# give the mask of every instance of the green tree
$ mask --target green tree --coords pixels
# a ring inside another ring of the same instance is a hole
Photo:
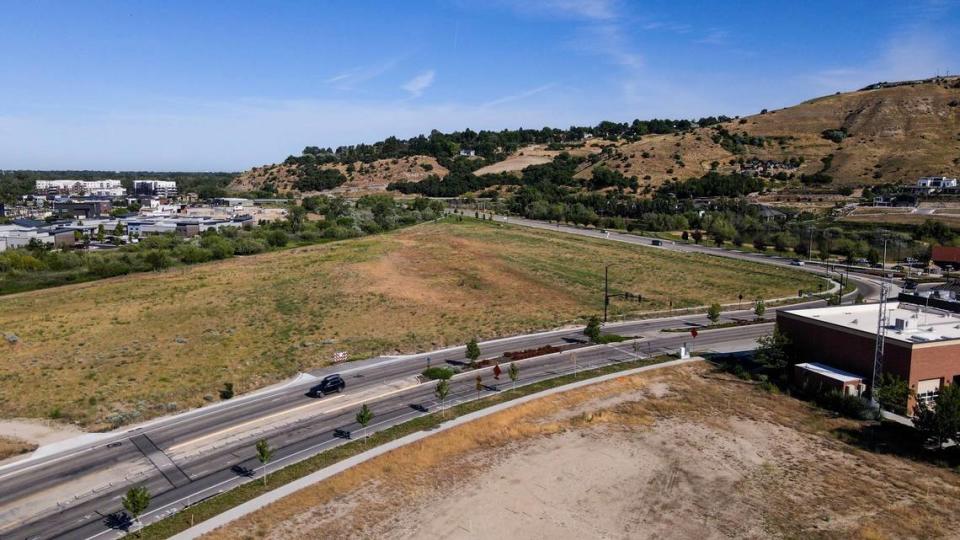
[[[113,233],[114,236],[120,236],[124,234],[124,227],[122,223],[118,220],[114,228]]]
[[[279,229],[275,229],[267,233],[266,240],[269,245],[273,247],[283,247],[287,245],[288,239],[287,233],[284,231]]]
[[[155,249],[147,252],[144,257],[145,262],[155,271],[158,271],[167,268],[171,265],[172,261],[165,251],[159,249]]]
[[[875,392],[875,397],[881,408],[887,410],[900,414],[905,414],[910,392],[909,385],[907,381],[895,375],[888,373],[884,373],[878,386]]]
[[[754,304],[754,313],[757,319],[761,319],[765,313],[766,309],[765,303],[762,298],[758,298]]]
[[[776,326],[772,334],[758,339],[758,347],[755,351],[754,356],[754,360],[761,365],[768,369],[778,371],[784,370],[791,364],[792,356],[792,344],[787,336],[780,331]]]
[[[232,257],[235,251],[235,247],[232,241],[216,234],[206,234],[201,239],[201,246],[209,251],[214,259],[224,259]]]
[[[477,399],[479,400],[481,392],[483,388],[482,377],[478,374],[475,379],[475,387],[477,394]]]
[[[235,394],[234,391],[234,386],[232,382],[224,382],[224,388],[219,391],[219,395],[222,400],[228,400],[233,398]]]
[[[601,339],[601,330],[600,328],[601,324],[599,318],[595,315],[590,317],[583,333],[594,343],[599,343]]]
[[[518,380],[520,371],[516,363],[512,362],[508,369],[508,374],[511,381],[513,389],[515,389],[516,381]]]
[[[266,439],[260,439],[256,444],[257,457],[263,466],[263,478],[264,486],[267,486],[267,464],[271,461],[275,451],[270,446]]]
[[[287,220],[289,229],[294,233],[302,231],[307,211],[303,206],[293,205],[288,209]]]
[[[942,387],[939,394],[936,398],[932,407],[928,405],[926,401],[920,401],[915,407],[915,416],[914,423],[924,443],[933,439],[941,449],[944,443],[951,439],[956,440],[960,434],[960,384],[950,384]]]
[[[479,358],[481,353],[476,338],[472,338],[466,346],[466,356],[470,361],[471,367],[473,367]]]
[[[99,224],[97,228],[96,237],[98,242],[103,242],[105,237],[105,228],[103,224],[101,224],[103,223]]]
[[[123,508],[130,513],[133,519],[136,523],[140,524],[140,517],[149,507],[151,497],[149,492],[145,486],[138,486],[129,489],[121,501]],[[142,537],[142,531],[138,534]]]
[[[715,324],[719,321],[721,313],[721,307],[719,303],[714,303],[709,306],[707,312],[707,316],[710,321]]]
[[[445,410],[445,400],[449,393],[450,388],[449,385],[449,381],[446,379],[440,379],[437,383],[435,389],[435,394],[441,402],[441,411]]]
[[[364,439],[366,439],[366,428],[369,423],[373,419],[374,415],[370,408],[364,403],[361,408],[356,415],[356,419],[357,423],[361,425],[361,427],[364,431]]]

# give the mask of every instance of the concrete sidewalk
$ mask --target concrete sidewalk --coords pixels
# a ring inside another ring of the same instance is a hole
[[[472,421],[536,399],[590,385],[651,370],[676,366],[703,360],[703,358],[695,357],[690,359],[676,360],[592,378],[543,391],[489,407],[445,422],[435,429],[414,433],[364,452],[277,488],[197,525],[172,537],[173,540],[185,540],[197,538],[217,528],[258,510],[276,501],[364,462],[401,447]]]

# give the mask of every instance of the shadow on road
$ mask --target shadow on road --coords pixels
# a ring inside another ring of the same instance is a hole
[[[121,511],[110,514],[105,517],[103,521],[105,526],[111,529],[118,530],[122,530],[129,533],[129,529],[133,526],[133,519],[125,512]]]

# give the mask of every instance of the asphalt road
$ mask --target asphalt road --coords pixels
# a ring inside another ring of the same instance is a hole
[[[343,395],[315,399],[304,395],[311,382],[286,388],[199,413],[173,418],[88,447],[0,471],[0,507],[67,481],[136,460],[141,460],[155,448],[162,452],[157,458],[173,455],[169,449],[192,439],[198,439],[236,425],[298,407],[345,401],[383,382],[416,373],[425,368],[427,354],[396,359],[382,360],[341,370],[349,386]],[[344,441],[333,434],[335,429],[357,430],[354,419],[359,403],[331,413],[307,417],[265,433],[194,456],[179,458],[171,465],[165,462],[135,484],[146,485],[153,495],[149,520],[191,502],[195,502],[246,480],[243,471],[259,468],[253,447],[256,438],[267,437],[277,450],[275,467],[292,456],[304,457]],[[130,486],[119,478],[113,487],[77,502],[44,511],[20,523],[5,522],[2,538],[107,538],[119,535],[115,528],[124,523],[110,516],[120,510],[119,498]],[[705,317],[697,316],[611,325],[609,330],[624,335],[653,334],[639,341],[639,353],[644,356],[676,351],[681,344],[691,342],[700,350],[721,343],[754,339],[771,331],[771,323],[701,332],[694,342],[688,333],[658,332],[662,328],[675,328],[706,323]],[[614,344],[583,349],[588,345],[580,329],[499,340],[481,344],[484,358],[498,356],[504,352],[552,344],[575,351],[579,370],[637,357],[631,345]],[[436,408],[432,383],[404,389],[382,398],[366,401],[376,414],[375,423],[368,429],[381,429]],[[520,384],[541,380],[574,369],[568,353],[522,360]],[[450,401],[476,397],[473,372],[454,379]],[[463,347],[430,353],[432,365],[465,360]],[[481,393],[496,391],[490,368],[479,370],[490,388]],[[505,372],[498,387],[510,383]]]
[[[148,522],[248,480],[248,472],[259,468],[253,447],[256,438],[267,437],[277,450],[274,467],[306,457],[345,441],[333,433],[338,429],[355,432],[356,396],[362,396],[377,415],[371,429],[383,429],[436,408],[432,384],[390,389],[385,384],[413,376],[425,368],[429,358],[432,365],[464,362],[464,347],[396,358],[377,358],[319,370],[312,375],[340,372],[349,384],[344,395],[314,399],[304,394],[315,381],[292,385],[150,423],[141,428],[112,435],[99,442],[0,469],[0,538],[108,538],[117,536],[124,523],[118,516],[120,496],[132,485],[146,485],[153,495]],[[693,341],[688,333],[661,333],[661,329],[691,327],[708,323],[704,314],[610,324],[605,330],[627,336],[642,336],[639,352],[644,356],[676,351],[681,344],[691,342],[699,351],[718,344],[750,340],[770,332],[772,325],[765,324],[704,331]],[[130,480],[119,475],[96,493],[78,493],[80,500],[48,498],[32,507],[29,517],[8,513],[11,508],[32,496],[41,499],[62,483],[106,474],[138,462],[147,464],[148,473]],[[498,357],[507,352],[552,345],[574,349],[587,346],[580,328],[520,336],[481,343],[482,358]],[[551,377],[574,368],[567,355],[532,358],[522,362],[520,384]],[[637,354],[631,347],[615,344],[577,352],[577,366],[582,369],[632,358]],[[746,253],[727,252],[703,246],[666,244],[662,249],[700,252],[786,266],[790,262]],[[271,430],[242,439],[239,435],[273,417],[317,406],[324,414],[301,414]],[[562,232],[649,245],[649,238],[561,226]],[[454,381],[450,401],[476,398],[472,373]],[[858,289],[867,297],[875,296],[879,288],[875,282],[856,276]],[[177,448],[189,447],[194,440],[218,445],[195,454],[177,452]],[[557,229],[555,225],[512,218],[508,221],[539,228]],[[724,320],[750,319],[749,310],[723,313]],[[497,391],[487,368],[484,382],[492,385],[481,394]],[[818,302],[781,309],[794,309],[824,303]]]

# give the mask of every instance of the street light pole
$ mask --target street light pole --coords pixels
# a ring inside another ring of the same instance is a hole
[[[609,294],[609,269],[612,264],[613,263],[605,264],[605,273],[604,296],[604,313],[603,322],[606,323],[608,316]]]

